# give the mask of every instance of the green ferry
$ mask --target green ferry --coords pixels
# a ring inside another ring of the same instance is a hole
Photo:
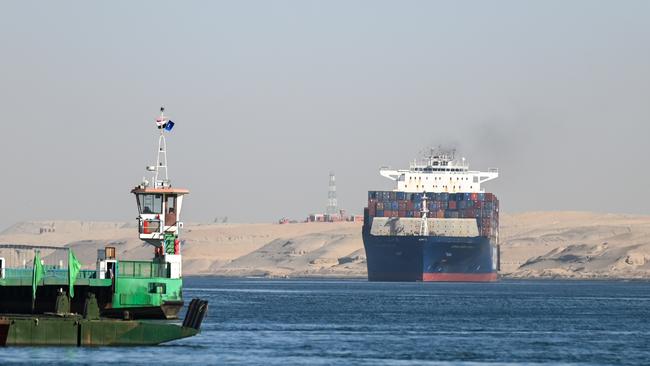
[[[164,116],[164,108],[161,108],[161,115],[156,121],[159,133],[156,165],[146,167],[153,174],[151,183],[146,180],[131,190],[136,199],[138,210],[138,235],[141,240],[152,247],[153,257],[148,260],[124,260],[117,258],[115,248],[109,246],[98,250],[96,263],[83,269],[70,248],[44,245],[38,246],[15,244],[0,244],[0,339],[9,344],[45,344],[38,339],[50,339],[52,344],[69,344],[85,345],[85,338],[107,339],[104,341],[88,341],[88,345],[153,344],[196,334],[207,309],[207,302],[195,299],[189,309],[183,327],[153,321],[147,322],[139,319],[176,319],[184,304],[182,290],[182,258],[179,237],[183,224],[180,217],[184,195],[190,194],[187,189],[172,187],[168,177],[165,132],[171,131],[174,123]],[[48,332],[55,334],[71,333],[60,342],[47,336]]]

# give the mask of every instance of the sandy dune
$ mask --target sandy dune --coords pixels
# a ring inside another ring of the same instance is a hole
[[[501,220],[502,250],[502,273],[510,277],[561,278],[650,278],[650,217],[646,216],[576,212],[534,212],[515,215],[504,215]]]
[[[533,212],[513,215],[501,215],[501,250],[502,274],[507,277],[524,278],[650,278],[650,216],[642,216],[580,212]],[[184,273],[235,276],[313,276],[366,277],[365,254],[361,239],[359,223],[303,223],[299,224],[188,224],[183,234]],[[71,222],[55,221],[19,223],[0,233],[0,243],[70,246],[88,267],[94,266],[97,250],[107,245],[116,246],[119,259],[146,259],[152,257],[153,249],[136,238],[136,227],[132,224],[101,222]],[[40,233],[41,228],[53,227],[56,231]]]
[[[306,224],[188,224],[182,234],[183,265],[185,274],[207,274],[237,276],[289,276],[332,275],[344,277],[365,277],[365,257],[360,236],[361,223],[310,223]],[[78,258],[90,268],[94,265],[98,249],[108,246],[116,247],[117,257],[124,259],[150,259],[153,254],[153,247],[137,239],[137,230],[134,224],[96,222],[46,221],[19,223],[0,233],[0,243],[63,246],[72,247]],[[54,232],[40,232],[41,228],[55,228]]]

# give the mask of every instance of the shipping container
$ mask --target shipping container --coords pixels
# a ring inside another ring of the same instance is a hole
[[[479,230],[482,235],[496,235],[496,229],[498,225],[499,211],[499,202],[495,195],[488,193],[435,193],[431,192],[426,194],[428,202],[429,217],[444,218],[477,218],[479,226]],[[383,217],[408,217],[416,218],[421,217],[422,203],[422,194],[388,191],[368,191],[368,212],[370,216]]]

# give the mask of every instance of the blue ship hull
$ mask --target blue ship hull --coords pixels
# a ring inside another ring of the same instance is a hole
[[[489,282],[498,280],[497,272],[499,265],[499,250],[490,238],[481,236],[473,237],[410,236],[376,236],[370,234],[369,225],[364,224],[363,233],[363,240],[367,259],[368,277],[369,281],[438,281]]]

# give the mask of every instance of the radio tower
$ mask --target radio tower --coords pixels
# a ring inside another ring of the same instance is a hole
[[[329,177],[328,203],[326,210],[326,213],[330,215],[334,215],[339,213],[338,210],[335,176],[334,172],[330,172]]]

